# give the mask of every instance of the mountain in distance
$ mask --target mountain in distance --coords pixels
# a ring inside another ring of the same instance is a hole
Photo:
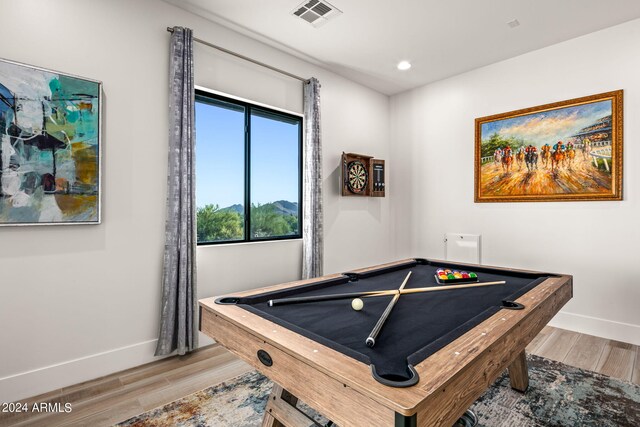
[[[282,200],[277,201],[261,205],[261,207],[269,206],[273,207],[275,212],[282,215],[289,215],[298,216],[298,203]],[[220,209],[220,211],[231,211],[236,212],[240,214],[244,214],[244,206],[241,204],[236,204]]]
[[[234,205],[220,209],[220,211],[230,211],[242,214],[244,213],[244,208],[242,204],[234,204]]]
[[[274,202],[270,204],[274,206],[276,212],[285,215],[292,215],[297,216],[299,208],[297,202],[292,202],[282,200]]]

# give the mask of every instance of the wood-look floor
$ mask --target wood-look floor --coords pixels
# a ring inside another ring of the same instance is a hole
[[[89,426],[93,427],[108,426],[178,399],[182,397],[247,372],[253,369],[217,344],[199,350],[187,356],[169,358],[24,400],[30,407],[33,402],[59,402],[72,404],[72,412],[63,414],[0,414],[0,426]],[[574,366],[640,384],[640,347],[632,345],[546,326],[527,348],[528,352]]]

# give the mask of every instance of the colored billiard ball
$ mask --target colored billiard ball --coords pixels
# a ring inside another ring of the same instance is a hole
[[[457,278],[462,278],[462,274],[456,271],[454,274],[454,277]]]
[[[477,278],[477,274],[472,272],[470,274],[469,272],[469,277],[472,278]]]
[[[448,279],[455,279],[455,277],[453,273],[450,273],[447,275]]]
[[[353,299],[351,305],[354,310],[359,311],[364,307],[364,303],[362,299],[358,298],[354,298],[356,299]]]
[[[464,272],[463,274],[462,272],[462,277],[465,278],[470,278],[469,273]]]

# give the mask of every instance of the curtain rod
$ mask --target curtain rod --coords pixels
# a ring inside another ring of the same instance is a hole
[[[208,46],[226,53],[244,60],[255,64],[269,69],[287,76],[298,80],[304,82],[308,81],[308,79],[303,78],[285,71],[269,65],[240,54],[227,49],[194,37],[193,40],[204,45]],[[171,33],[174,31],[172,27],[167,27],[167,31]]]

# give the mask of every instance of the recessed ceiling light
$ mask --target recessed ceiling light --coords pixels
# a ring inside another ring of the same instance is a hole
[[[407,70],[411,68],[411,63],[407,61],[402,61],[398,63],[397,68],[399,70],[403,71]]]
[[[506,23],[510,28],[514,28],[519,26],[520,24],[518,20],[516,19],[513,20]]]

